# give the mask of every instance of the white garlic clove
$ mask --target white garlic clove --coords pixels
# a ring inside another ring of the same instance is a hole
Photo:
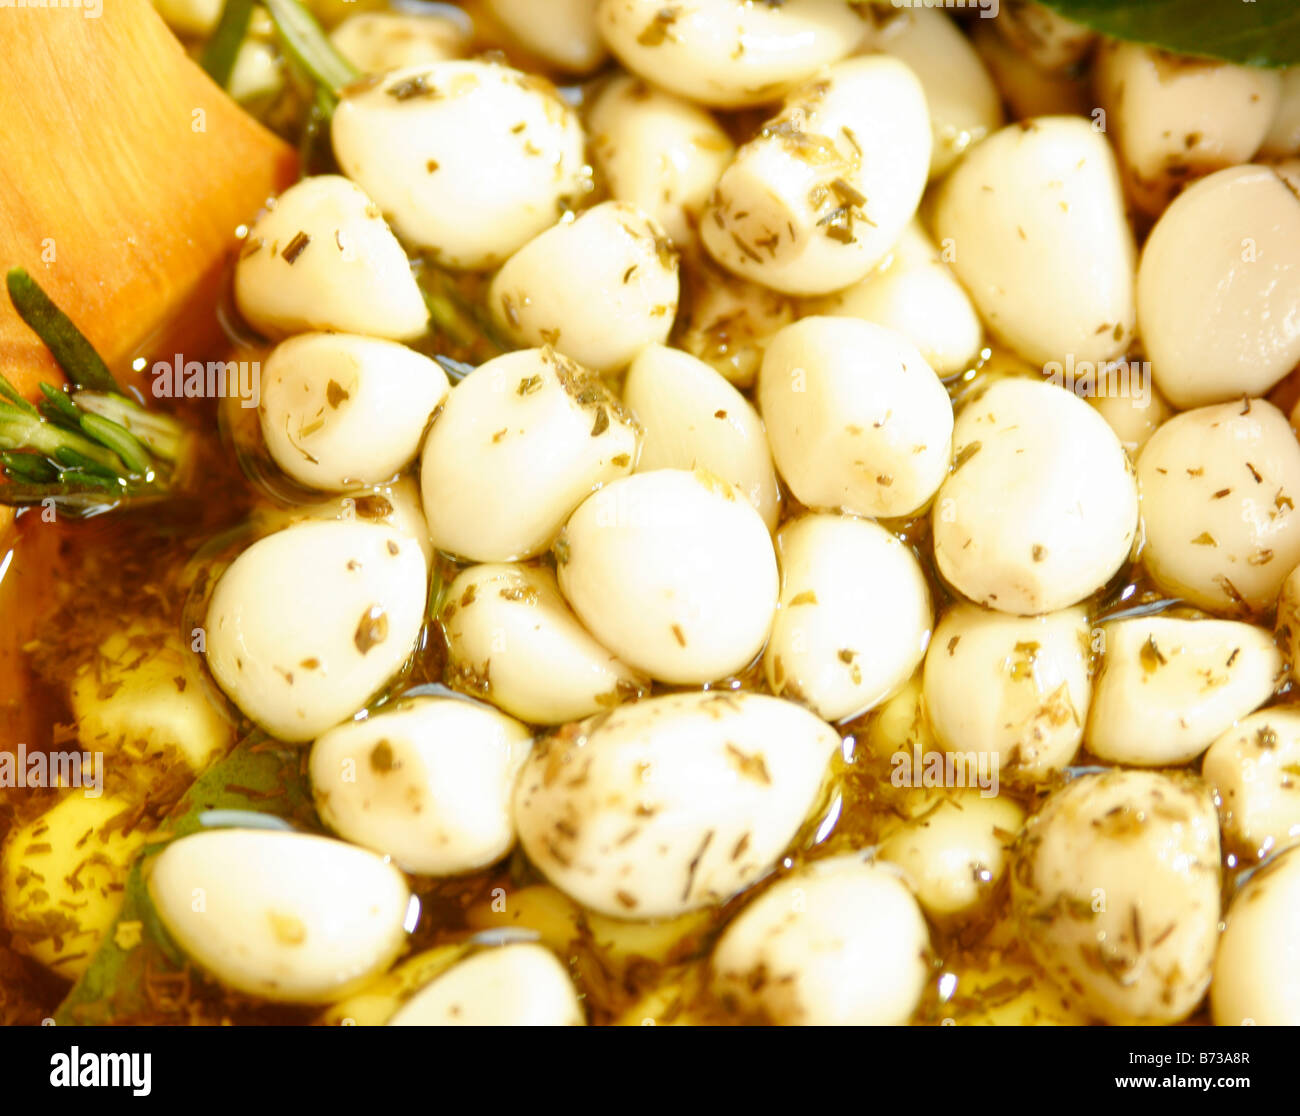
[[[818,802],[839,737],[826,724],[794,704],[754,693],[697,692],[656,697],[626,705],[542,740],[533,751],[516,787],[515,812],[521,843],[531,862],[562,890],[585,907],[619,918],[668,918],[725,901],[767,873]]]
[[[298,523],[256,541],[224,571],[213,592],[203,629],[208,665],[222,689],[246,715],[279,739],[289,741],[309,740],[354,714],[399,671],[413,651],[424,619],[427,567],[419,545],[392,528],[347,521]]]
[[[272,339],[307,330],[340,330],[395,340],[409,340],[424,333],[429,315],[405,254],[374,203],[361,189],[341,176],[328,175],[305,178],[281,194],[248,231],[235,269],[234,294],[240,313],[257,329]]]
[[[379,856],[348,844],[319,836],[279,831],[224,829],[197,833],[174,841],[152,863],[147,886],[157,912],[172,939],[206,971],[234,990],[271,1001],[316,1003],[338,998],[388,967],[405,944],[404,923],[411,897],[403,875]]]

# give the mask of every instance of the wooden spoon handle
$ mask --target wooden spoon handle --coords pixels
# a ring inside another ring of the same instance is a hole
[[[170,359],[177,335],[169,328],[183,309],[202,299],[211,321],[212,294],[238,227],[294,178],[296,153],[245,113],[190,60],[148,0],[108,0],[100,18],[85,18],[91,7],[14,8],[0,23],[0,117],[4,131],[4,159],[0,161],[0,271],[23,265],[88,336],[115,371],[145,346]],[[39,379],[56,379],[57,370],[35,336],[0,295],[0,365],[21,390],[31,393]],[[205,337],[185,321],[187,351],[201,356]]]

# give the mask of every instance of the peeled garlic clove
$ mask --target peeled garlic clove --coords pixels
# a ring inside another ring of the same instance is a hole
[[[971,43],[990,72],[1011,117],[1017,119],[1054,115],[1089,115],[1095,103],[1087,79],[1068,70],[1057,72],[1047,71],[1036,65],[1009,44],[988,20],[976,20],[970,35]]]
[[[310,772],[317,808],[324,823],[345,839],[390,857],[404,870],[421,875],[452,875],[487,867],[507,855],[515,840],[509,804],[515,778],[531,747],[532,735],[522,724],[489,708],[458,699],[426,697],[400,703],[362,721],[345,722],[321,736],[311,749]]]
[[[983,340],[982,326],[971,301],[918,221],[912,220],[881,264],[859,283],[814,302],[809,308],[813,314],[859,318],[890,329],[908,339],[935,372],[944,377],[965,370],[978,356]]]
[[[628,202],[610,201],[591,208],[571,222],[558,223],[526,244],[506,262],[492,282],[487,301],[499,328],[521,345],[550,345],[576,361],[601,373],[623,368],[644,345],[666,342],[676,313],[679,293],[677,257],[661,226]]]
[[[1150,233],[1142,252],[1137,291],[1141,333],[1157,386],[1175,407],[1184,408],[1265,393],[1300,362],[1300,329],[1293,318],[1300,295],[1300,203],[1293,188],[1274,169],[1253,166],[1224,169],[1192,185],[1169,205]]]
[[[1060,14],[1043,4],[1021,0],[1012,0],[992,25],[1002,36],[1004,40],[1035,66],[1048,71],[1064,70],[1074,66],[1082,60],[1098,37],[1091,29]]]
[[[1009,799],[973,790],[946,792],[933,806],[902,825],[880,844],[878,857],[900,868],[925,911],[933,918],[950,920],[988,905],[1009,864],[1009,848],[1024,819],[1024,809]]]
[[[1175,619],[1156,616],[1118,621],[1102,626],[1104,655],[1094,694],[1086,737],[1090,751],[1109,762],[1146,766],[1170,766],[1192,761],[1236,721],[1254,711],[1270,697],[1284,666],[1268,630],[1233,621]]]
[[[598,0],[555,0],[547,6],[544,17],[540,19],[535,0],[487,0],[487,9],[526,50],[538,56],[551,66],[573,73],[584,74],[596,69],[607,57],[606,47],[596,27],[596,9]]]
[[[1091,395],[1085,395],[1090,405],[1106,420],[1132,459],[1136,459],[1138,452],[1161,425],[1170,419],[1174,413],[1169,404],[1154,386],[1146,366],[1131,361],[1127,366],[1120,364],[1101,372],[1093,382],[1095,389]],[[1080,393],[1076,382],[1076,393]]]
[[[586,913],[556,888],[544,883],[508,889],[505,894],[489,895],[465,911],[465,924],[470,930],[496,932],[502,939],[512,934],[536,933],[540,943],[560,954],[567,954],[584,934]]]
[[[406,999],[461,959],[466,949],[463,945],[453,943],[441,945],[407,956],[392,968],[366,983],[342,999],[333,1000],[317,1019],[318,1024],[328,1026],[383,1026]]]
[[[738,1009],[778,1025],[899,1025],[907,1023],[918,1005],[928,972],[929,933],[916,900],[893,870],[850,855],[819,861],[781,880],[743,910],[722,935],[710,961],[714,993]]]
[[[219,0],[157,0],[155,7],[168,25],[178,32],[194,35],[206,36],[213,31],[221,15],[222,6]]]
[[[828,721],[838,721],[873,708],[906,682],[923,658],[933,624],[930,595],[923,570],[913,553],[886,529],[868,521],[830,515],[809,514],[786,524],[776,538],[781,570],[780,604],[764,659],[767,680],[774,694],[804,703]]]
[[[1094,64],[1093,82],[1119,157],[1128,191],[1139,210],[1157,216],[1191,180],[1217,170],[1249,162],[1264,139],[1280,100],[1281,75],[1258,67],[1232,65],[1207,59],[1182,57],[1145,45],[1109,40],[1101,45]]]
[[[740,149],[720,179],[700,224],[701,238],[710,256],[733,273],[787,294],[822,295],[860,281],[884,256],[916,211],[928,174],[931,149],[930,125],[922,86],[906,64],[885,56],[868,56],[839,63],[788,97],[780,113],[765,124],[756,137]]]
[[[122,907],[124,887],[139,850],[150,837],[147,825],[123,826],[121,820],[137,811],[137,804],[119,795],[102,795],[102,762],[98,795],[93,791],[92,772],[81,767],[83,784],[26,823],[10,828],[0,849],[0,909],[6,934],[15,952],[27,955],[65,979],[77,979],[88,967],[105,935],[112,929]],[[6,789],[20,785],[14,777],[19,754],[6,752],[0,768]]]
[[[516,717],[533,724],[558,724],[588,716],[648,692],[648,680],[594,640],[573,614],[558,589],[554,575],[545,568],[488,563],[463,570],[447,589],[447,602],[439,616],[448,642],[448,684],[489,701]]]
[[[732,275],[702,257],[683,273],[684,295],[683,327],[677,342],[680,348],[707,363],[738,388],[745,389],[754,384],[768,340],[795,319],[796,305],[794,300],[762,286]]]
[[[449,268],[490,269],[556,221],[561,206],[584,191],[584,134],[575,114],[546,81],[503,65],[478,61],[446,61],[407,67],[388,73],[381,81],[354,86],[341,100],[332,117],[331,133],[335,155],[343,172],[368,191],[402,237]]]
[[[341,176],[326,175],[306,178],[284,192],[252,226],[244,242],[234,276],[234,295],[240,312],[257,330],[272,338],[307,330],[340,330],[396,340],[414,339],[425,331],[428,313],[404,252],[375,205],[361,189]]]
[[[356,68],[366,74],[380,74],[399,68],[453,59],[463,55],[470,46],[470,37],[463,26],[451,18],[430,14],[417,15],[386,11],[369,11],[346,16],[328,35],[332,44]]]
[[[1137,487],[1127,455],[1107,423],[1075,394],[1048,383],[1024,378],[998,380],[959,414],[954,431],[954,467],[935,499],[932,515],[936,561],[941,574],[971,601],[1005,612],[1027,614],[1050,612],[1078,603],[1105,584],[1128,558],[1138,527]]]
[[[1262,157],[1285,158],[1300,155],[1300,66],[1292,66],[1280,71],[1281,85],[1279,102],[1266,135],[1260,145],[1259,152]]]
[[[934,179],[946,172],[966,151],[1004,123],[1000,93],[982,60],[958,25],[945,13],[919,7],[898,13],[878,33],[872,46],[907,64],[921,81],[930,115],[933,139],[929,176]]]
[[[404,469],[416,456],[430,415],[450,390],[445,373],[433,360],[395,343],[352,334],[302,334],[280,344],[266,360],[260,415],[263,435],[272,457],[293,478],[311,487],[339,491],[388,481]]]
[[[222,574],[213,593],[204,626],[207,662],[220,686],[242,711],[274,736],[285,741],[309,740],[356,713],[401,668],[414,649],[424,618],[427,569],[419,545],[395,530],[359,522],[301,522],[254,542]]]
[[[936,736],[947,750],[959,753],[971,751],[996,755],[998,768],[1006,775],[1012,768],[1041,777],[1068,765],[1081,744],[1091,696],[1089,624],[1084,609],[1070,609],[1033,617],[1014,617],[959,603],[950,608],[937,627],[926,658],[924,678],[925,705]]]
[[[224,829],[207,831],[180,838],[166,847],[152,864],[148,882],[150,897],[171,938],[206,971],[234,990],[271,1001],[316,1003],[338,998],[388,967],[405,944],[404,922],[411,897],[402,873],[379,857],[352,845],[315,835],[277,831]]]
[[[463,558],[480,561],[506,561],[534,556],[549,546],[568,516],[593,490],[632,471],[638,450],[639,430],[598,376],[548,348],[513,352],[481,364],[451,392],[428,432],[421,457],[421,487],[430,534],[435,547]]]
[[[1300,765],[1300,711],[1285,707],[1276,707],[1248,715],[1217,739],[1205,754],[1201,774],[1216,792],[1225,844],[1244,855],[1255,859],[1300,841],[1300,782],[1295,774]]]
[[[1275,630],[1276,642],[1288,666],[1294,671],[1300,661],[1300,565],[1289,573],[1283,582],[1278,597]]]
[[[694,692],[653,698],[626,705],[542,740],[532,753],[515,790],[515,814],[521,842],[531,862],[559,888],[586,907],[619,918],[668,918],[724,901],[763,877],[788,845],[818,800],[839,736],[816,717],[792,703],[748,692]]]
[[[1134,337],[1136,250],[1127,220],[1115,160],[1105,136],[1085,120],[1072,117],[1041,117],[1005,127],[977,145],[944,180],[934,206],[932,230],[992,333],[1032,364],[1106,361],[1123,354]]]
[[[1293,503],[1300,498],[1300,446],[1284,415],[1267,401],[1254,399],[1201,408],[1174,416],[1148,439],[1137,461],[1145,539],[1142,559],[1159,586],[1204,608],[1227,614],[1262,613],[1271,609],[1286,576],[1300,561],[1300,516]]]
[[[255,101],[269,100],[279,95],[285,84],[285,75],[281,58],[270,44],[257,40],[250,35],[240,44],[227,84],[227,93],[240,104],[248,105]]]
[[[865,733],[859,739],[873,760],[903,767],[902,757],[906,756],[909,764],[917,753],[924,758],[927,754],[941,750],[934,737],[924,704],[921,676],[917,673],[901,687],[898,692],[877,707]]]
[[[647,472],[663,468],[692,469],[698,466],[723,478],[743,493],[758,510],[770,529],[775,527],[779,513],[780,496],[764,425],[752,405],[720,374],[690,354],[652,344],[641,351],[628,370],[623,391],[624,405],[635,415],[645,432],[637,472]]]
[[[1012,871],[1012,902],[1024,939],[1035,959],[1062,988],[1076,991],[1082,1008],[1105,1023],[1178,1023],[1197,1007],[1210,983],[1220,911],[1220,854],[1218,824],[1211,796],[1199,780],[1151,772],[1117,771],[1081,776],[1052,794],[1039,812],[1026,823]]]
[[[454,965],[414,995],[387,1021],[389,1026],[582,1026],[586,1021],[567,971],[551,951],[539,945],[523,943],[483,950]]]
[[[1300,851],[1292,850],[1280,855],[1255,872],[1231,903],[1215,963],[1211,999],[1213,1020],[1217,1026],[1300,1026],[1300,965],[1295,948],[1300,936]]]
[[[661,681],[684,684],[712,681],[743,669],[759,654],[767,638],[778,596],[776,562],[768,529],[754,507],[728,483],[707,472],[663,469],[614,481],[590,496],[573,514],[556,544],[558,585],[579,618],[598,640],[630,665]]]
[[[286,508],[268,506],[257,509],[254,514],[254,522],[258,529],[269,533],[295,523],[318,520],[368,523],[391,528],[418,544],[428,567],[433,559],[433,550],[429,540],[417,482],[412,475],[406,474],[395,481],[306,504],[296,504]]]
[[[729,136],[708,112],[688,101],[649,86],[632,76],[621,76],[606,84],[593,100],[588,118],[594,160],[615,200],[632,203],[660,225],[678,248],[691,244],[700,215],[718,179],[735,151]]]
[[[758,399],[778,469],[797,499],[812,508],[836,508],[859,515],[894,517],[915,513],[931,499],[948,471],[952,447],[952,406],[941,382],[908,339],[880,325],[851,318],[806,317],[783,330],[768,342],[758,386]]]
[[[236,726],[223,708],[210,697],[204,671],[191,646],[191,637],[169,617],[125,620],[74,666],[67,681],[66,700],[77,727],[82,755],[100,754],[94,766],[122,776],[113,784],[131,794],[151,794],[181,771],[197,776],[230,751],[236,740]],[[0,785],[13,785],[5,782],[7,757],[0,754]],[[88,762],[83,760],[82,771],[89,777]]]
[[[736,4],[730,0],[701,0],[689,6],[664,5],[657,0],[597,0],[597,27],[618,59],[629,70],[663,88],[703,104],[730,108],[767,103],[830,63],[849,55],[865,38],[867,26],[857,12],[837,0],[787,0],[780,4]]]

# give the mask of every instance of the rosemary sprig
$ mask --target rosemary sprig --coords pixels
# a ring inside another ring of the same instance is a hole
[[[326,118],[331,113],[344,88],[361,77],[361,73],[336,50],[317,21],[299,0],[264,0],[288,55],[316,88],[315,102]]]
[[[25,506],[51,502],[76,515],[90,516],[117,506],[123,501],[164,496],[188,442],[185,429],[169,416],[152,413],[122,394],[103,360],[87,339],[26,272],[15,268],[6,279],[17,312],[45,343],[70,380],[69,390],[40,384],[41,400],[33,405],[0,372],[0,469],[7,481],[0,483],[0,505]]]
[[[253,8],[253,0],[225,0],[220,18],[200,57],[201,66],[218,85],[228,88],[240,48],[246,35]]]

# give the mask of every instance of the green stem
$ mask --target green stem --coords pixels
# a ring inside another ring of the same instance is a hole
[[[225,0],[220,19],[205,47],[200,58],[200,64],[213,80],[224,89],[228,89],[240,48],[246,35],[253,8],[253,0]]]
[[[289,55],[320,89],[329,94],[330,109],[345,87],[363,75],[336,50],[317,21],[298,0],[266,0],[266,6]]]

